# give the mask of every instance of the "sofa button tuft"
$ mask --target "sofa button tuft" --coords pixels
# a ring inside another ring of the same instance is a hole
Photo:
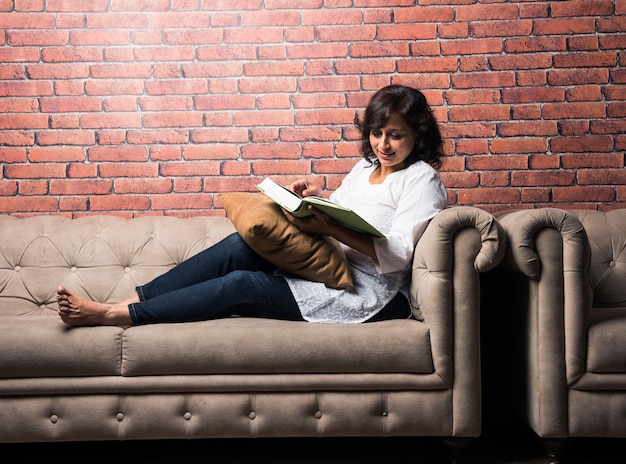
[[[124,268],[124,270],[127,274],[128,273],[131,271],[131,268],[127,266],[127,267]]]
[[[248,416],[250,420],[254,420],[256,417],[256,413],[254,412],[250,412],[248,415]]]
[[[73,265],[70,269],[71,272],[73,273],[77,272],[77,268],[74,266]]]
[[[58,416],[54,414],[50,416],[50,422],[54,424],[58,422]]]
[[[381,415],[384,417],[388,417],[389,414],[388,411],[383,411]]]
[[[116,418],[118,422],[121,422],[124,418],[124,414],[120,412],[118,414],[117,412]]]
[[[315,418],[317,419],[321,419],[322,417],[322,412],[320,411],[316,411],[314,415]]]
[[[190,420],[192,416],[193,415],[189,412],[185,412],[184,416],[183,416],[185,420]]]
[[[616,265],[615,261],[610,261],[609,264],[610,267],[615,267]]]
[[[21,270],[21,266],[17,265],[16,267],[15,265],[14,271],[16,272],[20,272]]]

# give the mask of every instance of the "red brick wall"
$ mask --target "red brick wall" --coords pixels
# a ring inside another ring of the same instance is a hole
[[[454,205],[476,205],[492,211],[509,207],[577,207],[606,209],[626,206],[626,52],[626,0],[527,1],[461,0],[0,0],[0,213],[22,215],[46,213],[73,215],[112,213],[128,217],[143,214],[223,214],[216,192],[252,189],[252,184],[268,174],[284,181],[311,174],[322,177],[328,189],[334,189],[359,156],[352,121],[374,90],[393,82],[422,88],[442,124],[447,154],[442,173]]]

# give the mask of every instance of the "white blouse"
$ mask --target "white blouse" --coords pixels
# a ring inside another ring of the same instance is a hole
[[[376,167],[362,158],[344,179],[341,185],[330,197],[332,201],[352,209],[384,234],[387,238],[373,238],[378,262],[363,254],[343,245],[352,275],[354,286],[348,289],[333,289],[319,283],[284,274],[304,319],[311,322],[332,323],[357,323],[366,321],[378,312],[401,290],[407,297],[414,247],[431,219],[447,205],[447,194],[438,172],[426,163],[420,161],[387,176],[381,184],[371,184],[369,178]]]

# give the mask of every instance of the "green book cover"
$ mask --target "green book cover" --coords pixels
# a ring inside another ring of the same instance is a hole
[[[311,215],[306,206],[310,204],[317,208],[332,218],[346,226],[361,232],[365,232],[374,236],[384,238],[383,234],[352,210],[332,202],[323,198],[311,196],[302,198],[286,188],[278,184],[269,178],[266,178],[260,183],[254,186],[259,190],[283,208],[292,214],[297,217],[306,217]]]

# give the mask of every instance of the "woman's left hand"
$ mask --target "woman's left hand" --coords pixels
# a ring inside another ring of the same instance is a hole
[[[330,235],[330,231],[333,225],[335,224],[332,218],[313,206],[309,205],[308,208],[312,215],[304,218],[299,218],[294,216],[287,211],[283,210],[284,214],[291,223],[295,225],[301,230],[306,233],[313,234],[317,234]]]

